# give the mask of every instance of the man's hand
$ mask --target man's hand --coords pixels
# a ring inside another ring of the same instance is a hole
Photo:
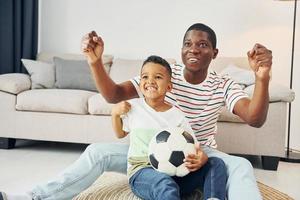
[[[187,167],[190,172],[191,172],[195,171],[199,169],[207,162],[208,158],[206,154],[204,153],[200,147],[200,146],[199,142],[198,144],[195,144],[196,152],[196,154],[189,154],[184,160],[184,161],[186,164],[185,166]]]
[[[129,104],[127,101],[123,101],[119,103],[118,103],[113,106],[111,114],[113,115],[111,116],[120,116],[126,114],[131,108],[130,102]]]
[[[255,73],[256,77],[257,78],[258,78],[261,80],[269,79],[271,67],[272,65],[272,51],[268,50],[267,48],[260,44],[255,44],[252,50],[248,51],[247,56],[248,54],[248,59],[250,66]]]
[[[99,62],[102,62],[102,56],[104,49],[104,43],[101,37],[97,35],[98,34],[94,31],[92,31],[84,36],[82,39],[81,44],[81,50],[83,53],[87,58],[88,63],[92,66]]]

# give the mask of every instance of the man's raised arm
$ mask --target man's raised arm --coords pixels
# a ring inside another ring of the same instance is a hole
[[[272,64],[272,52],[262,45],[256,43],[252,50],[248,52],[248,58],[250,66],[255,74],[255,87],[252,99],[250,100],[246,98],[241,99],[235,104],[234,109],[234,113],[241,117],[245,122],[254,127],[261,127],[264,123],[267,117],[268,110],[269,104],[269,90],[268,90],[270,78],[270,72]]]
[[[109,103],[117,103],[121,101],[130,99],[138,96],[136,89],[130,81],[125,82],[120,84],[116,84],[109,76],[106,72],[103,65],[102,56],[104,49],[104,43],[101,37],[100,38],[94,30],[83,37],[81,43],[81,49],[83,53],[86,57],[90,67],[96,86],[98,90]]]

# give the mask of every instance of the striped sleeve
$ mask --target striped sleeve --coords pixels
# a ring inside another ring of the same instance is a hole
[[[227,79],[225,84],[224,89],[225,94],[224,95],[225,104],[228,110],[232,113],[235,105],[237,101],[243,98],[249,98],[249,96],[242,90],[241,86],[231,79]]]
[[[139,87],[140,80],[140,76],[137,76],[129,80],[131,81],[131,82],[134,86],[137,92],[139,97],[143,97],[143,95]]]

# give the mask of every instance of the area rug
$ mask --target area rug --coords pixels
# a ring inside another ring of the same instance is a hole
[[[129,187],[127,177],[121,174],[111,172],[107,172],[96,181],[93,185],[73,199],[74,200],[142,200],[135,196],[131,191]],[[294,199],[285,194],[277,190],[262,183],[258,182],[258,186],[264,200],[292,200]],[[186,200],[192,200],[197,199],[197,200],[201,199],[201,191],[196,191],[191,195],[183,199]]]

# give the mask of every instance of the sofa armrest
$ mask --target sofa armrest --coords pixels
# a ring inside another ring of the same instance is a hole
[[[295,92],[287,87],[283,85],[275,84],[270,84],[269,89],[269,95],[270,99],[269,102],[291,102],[294,100],[295,96]],[[252,97],[254,89],[254,85],[252,85],[247,87],[243,90],[251,97]]]
[[[7,74],[4,74],[0,75],[0,90],[5,92],[14,94],[18,94],[23,91],[28,90],[31,88],[31,81],[29,75],[25,74],[17,73],[11,73]]]

